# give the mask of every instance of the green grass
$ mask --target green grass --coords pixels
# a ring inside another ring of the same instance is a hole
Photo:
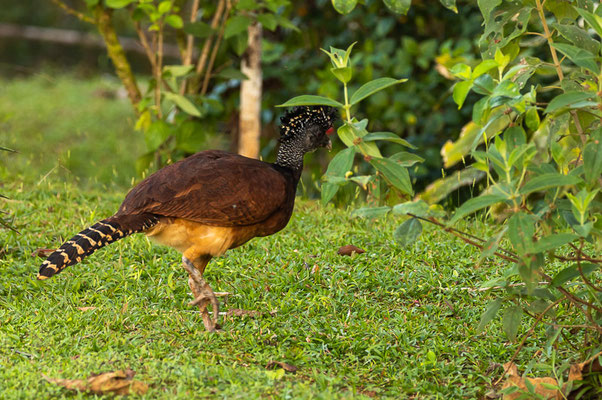
[[[13,177],[31,178],[58,177],[63,180],[88,186],[98,184],[126,187],[130,185],[135,172],[135,161],[145,150],[141,134],[133,131],[134,115],[128,99],[119,97],[119,82],[112,78],[77,79],[69,75],[40,74],[28,79],[0,80],[0,145],[19,151],[19,155],[0,153],[0,182]]]
[[[258,318],[232,317],[218,334],[205,334],[199,314],[186,304],[190,299],[186,275],[176,251],[152,245],[140,234],[115,243],[46,282],[34,280],[41,260],[29,255],[36,248],[55,247],[64,239],[117,209],[122,193],[82,192],[77,187],[48,182],[26,190],[16,183],[5,186],[13,201],[8,204],[22,234],[3,233],[7,240],[0,261],[3,278],[0,284],[0,381],[9,397],[67,395],[65,391],[42,380],[41,374],[70,379],[87,377],[91,373],[130,367],[138,373],[137,377],[152,386],[147,398],[189,398],[191,392],[201,396],[217,395],[230,398],[264,397],[351,398],[369,394],[396,396],[404,394],[428,398],[470,398],[483,394],[489,384],[488,370],[490,361],[505,359],[512,350],[503,338],[476,336],[474,330],[489,295],[472,293],[459,287],[476,287],[496,266],[475,269],[472,264],[476,251],[466,245],[445,239],[441,232],[428,230],[421,241],[410,249],[399,248],[392,240],[393,220],[384,220],[368,226],[364,220],[348,220],[346,212],[321,208],[312,202],[301,202],[285,232],[256,240],[211,262],[206,275],[214,290],[232,292],[225,309],[257,310],[265,314]],[[275,381],[265,367],[270,360],[285,361],[301,368]],[[336,254],[337,248],[348,243],[367,249],[367,253],[348,258]],[[77,307],[97,307],[83,312]]]
[[[401,220],[390,218],[373,222],[349,218],[349,212],[300,201],[288,227],[277,235],[255,240],[211,262],[205,276],[215,290],[232,292],[222,311],[237,309],[260,311],[263,317],[230,317],[219,334],[206,334],[199,314],[186,304],[191,300],[186,275],[176,251],[153,245],[141,235],[118,241],[48,281],[34,280],[42,259],[30,255],[37,248],[55,248],[65,239],[116,210],[134,176],[134,160],[144,143],[132,133],[132,116],[127,101],[99,96],[99,89],[115,91],[116,83],[102,79],[82,81],[66,76],[41,77],[0,83],[0,145],[19,149],[19,154],[0,153],[0,192],[11,200],[0,200],[0,210],[9,211],[20,234],[0,229],[0,398],[89,398],[94,396],[72,393],[45,381],[41,374],[56,378],[83,379],[94,373],[130,368],[137,372],[137,378],[151,385],[145,398],[360,398],[375,397],[441,399],[482,397],[502,372],[498,364],[509,360],[516,347],[505,338],[496,320],[483,335],[474,332],[485,306],[497,294],[472,290],[482,282],[500,275],[506,264],[496,260],[476,267],[477,250],[427,225],[421,239],[407,249],[393,242],[392,233]],[[518,361],[530,365],[543,359],[530,357],[545,339],[529,339]],[[265,369],[269,361],[284,361],[299,367],[299,372],[281,375]],[[337,248],[350,243],[368,250],[365,254],[348,257],[336,255]],[[529,322],[525,317],[521,333],[527,332]],[[541,327],[533,337],[546,338]],[[473,233],[487,228],[469,227]]]

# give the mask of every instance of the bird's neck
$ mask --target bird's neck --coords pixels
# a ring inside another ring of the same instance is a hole
[[[293,139],[285,142],[281,143],[277,154],[277,158],[275,164],[284,167],[291,169],[295,174],[300,176],[301,172],[303,168],[303,162],[304,152],[301,145],[298,140]]]

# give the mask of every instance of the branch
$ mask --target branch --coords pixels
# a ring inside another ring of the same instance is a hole
[[[431,223],[442,228],[445,231],[454,235],[458,237],[465,242],[478,248],[482,250],[483,246],[475,242],[474,239],[482,243],[487,242],[483,239],[473,235],[454,228],[448,227],[433,217],[428,218],[420,217],[414,214],[408,213],[407,215],[420,220]],[[518,255],[510,251],[501,248],[499,252],[494,252],[494,254],[508,261],[515,262],[515,263],[519,262]],[[508,255],[501,254],[500,252],[506,253]]]
[[[213,37],[213,32],[205,41],[203,45],[199,59],[196,66],[196,80],[190,89],[191,92],[197,92],[200,81],[200,78],[205,67],[209,53]],[[226,4],[226,0],[219,0],[219,2],[211,23],[212,30],[216,29],[219,23]]]
[[[152,70],[154,76],[155,72],[156,64],[155,54],[151,48],[145,33],[142,29],[139,20],[134,22],[135,28],[140,40],[140,42],[151,65]]]
[[[537,325],[548,311],[557,305],[566,298],[560,298],[546,307],[546,309],[541,313],[538,316],[527,333],[523,337],[522,339],[510,360],[506,365],[510,366],[510,365],[516,358],[520,351],[523,347],[528,337],[533,333],[535,328]],[[505,376],[509,369],[504,368],[504,372],[502,375],[492,386],[497,386]]]
[[[212,69],[224,34],[226,22],[228,18],[231,8],[231,4],[230,0],[227,0],[227,4],[225,13],[223,18],[216,42],[214,43],[212,52],[210,60],[204,75],[204,79],[203,84],[201,91],[201,95],[204,95],[207,91]]]
[[[107,47],[107,51],[115,67],[117,73],[127,91],[129,98],[136,112],[138,112],[137,106],[141,99],[140,91],[123,48],[120,43],[112,23],[112,14],[111,10],[106,9],[99,5],[95,9],[95,23],[101,34]]]
[[[95,24],[95,20],[92,18],[68,6],[60,0],[51,0],[52,2],[69,14],[70,14],[76,17],[80,20],[88,23]]]
[[[542,23],[545,34],[550,50],[556,71],[560,81],[564,80],[564,75],[561,66],[556,50],[553,46],[553,39],[546,20],[542,2],[540,0],[536,0],[536,7],[538,11],[540,19]],[[570,113],[572,116],[577,130],[583,144],[586,144],[587,138],[584,133],[578,118],[577,112],[575,110],[571,110]]]

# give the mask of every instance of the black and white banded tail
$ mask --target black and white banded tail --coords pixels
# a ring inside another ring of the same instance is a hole
[[[138,215],[117,215],[103,220],[82,231],[67,241],[58,249],[52,253],[41,265],[37,278],[41,280],[49,278],[60,272],[67,267],[78,263],[99,249],[107,245],[132,234],[147,230],[158,223],[158,218],[153,215],[144,214]]]

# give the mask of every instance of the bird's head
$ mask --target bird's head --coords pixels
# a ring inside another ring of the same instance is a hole
[[[326,106],[299,106],[288,111],[285,115],[281,117],[281,136],[280,141],[282,144],[289,143],[294,143],[302,149],[304,153],[313,151],[320,147],[325,147],[330,150],[332,144],[328,136],[334,132],[333,124],[339,116],[335,108]]]

